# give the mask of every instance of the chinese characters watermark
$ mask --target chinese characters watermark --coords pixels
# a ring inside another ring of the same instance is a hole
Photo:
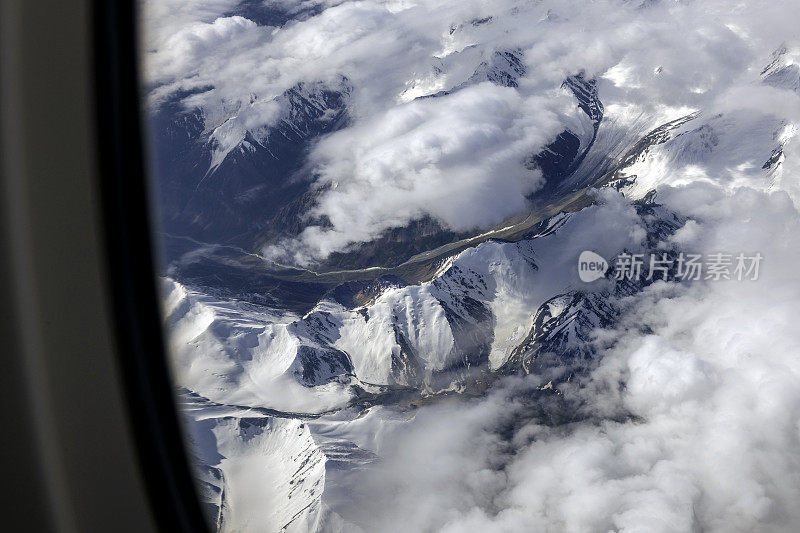
[[[649,281],[659,279],[666,281],[728,280],[753,281],[758,280],[763,257],[761,253],[743,253],[731,254],[723,253],[697,254],[681,252],[677,254],[659,253],[643,254],[621,253],[610,263],[592,251],[583,251],[578,260],[578,271],[580,279],[585,282],[590,282],[605,276],[610,267],[615,280],[635,280],[644,279]]]

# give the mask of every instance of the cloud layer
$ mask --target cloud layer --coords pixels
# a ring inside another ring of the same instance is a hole
[[[330,187],[309,215],[327,217],[332,227],[309,226],[291,246],[301,246],[296,259],[315,254],[325,256],[354,242],[368,241],[387,229],[404,225],[410,221],[430,214],[450,228],[462,231],[497,223],[526,208],[526,197],[541,185],[541,172],[525,168],[522,164],[532,146],[541,146],[560,125],[557,115],[545,112],[534,113],[537,102],[535,98],[523,99],[514,89],[485,82],[458,92],[442,101],[426,99],[395,107],[378,117],[329,136],[317,145],[310,159],[320,171],[319,184]]]
[[[795,271],[800,258],[800,217],[784,192],[767,193],[744,189],[729,193],[716,186],[701,185],[663,191],[667,203],[693,219],[681,236],[684,248],[707,253],[723,250],[759,250],[766,257],[759,281],[751,282],[656,283],[625,304],[628,309],[618,327],[598,335],[599,358],[589,380],[561,386],[566,405],[576,406],[582,421],[556,427],[542,424],[537,412],[546,403],[533,391],[542,384],[538,376],[508,379],[485,399],[468,403],[446,403],[421,409],[413,419],[376,431],[376,448],[385,461],[351,480],[358,501],[341,513],[373,531],[592,532],[596,531],[649,532],[705,531],[710,532],[793,531],[800,522],[800,388],[800,334],[794,324],[800,308],[800,284]]]
[[[268,127],[281,118],[272,102],[299,82],[321,82],[337,86],[344,76],[353,87],[348,108],[352,126],[326,140],[310,153],[310,164],[323,191],[309,216],[326,218],[333,226],[312,225],[299,239],[270,250],[274,254],[285,250],[307,261],[376,237],[382,231],[428,215],[454,230],[488,225],[525,208],[524,195],[534,190],[538,179],[523,167],[524,157],[538,151],[575,115],[576,107],[559,88],[566,76],[582,71],[601,78],[600,91],[609,122],[624,122],[633,116],[654,118],[668,110],[689,110],[719,106],[742,97],[730,91],[752,85],[769,53],[795,32],[790,22],[799,11],[796,1],[746,3],[671,1],[641,3],[621,0],[541,2],[533,3],[505,0],[491,4],[450,0],[305,2],[288,7],[285,2],[265,3],[275,9],[300,13],[313,4],[322,12],[303,15],[279,27],[262,26],[241,16],[228,16],[238,3],[225,0],[206,2],[199,7],[177,0],[152,0],[145,4],[145,74],[153,105],[179,90],[196,92],[185,100],[186,107],[203,109],[208,133],[224,145],[232,124],[243,131]],[[526,70],[515,88],[479,87],[422,102],[412,98],[460,86],[497,50],[518,49]],[[645,119],[650,128],[658,123]]]
[[[338,82],[343,75],[352,85],[349,127],[323,139],[310,151],[308,163],[323,193],[308,215],[311,227],[273,251],[306,263],[427,215],[459,231],[489,225],[525,208],[524,197],[542,184],[539,175],[523,167],[524,157],[544,145],[575,112],[575,104],[559,87],[565,76],[581,71],[598,78],[607,121],[621,130],[634,123],[642,130],[693,110],[703,109],[702,126],[691,124],[677,141],[651,151],[651,163],[636,168],[644,188],[658,187],[661,202],[691,220],[673,238],[689,253],[761,252],[765,259],[757,282],[655,283],[636,297],[618,303],[628,309],[617,328],[597,333],[598,359],[589,379],[560,391],[569,405],[577,406],[581,421],[554,428],[541,422],[528,399],[542,383],[537,377],[507,379],[483,400],[422,407],[412,419],[388,422],[379,408],[354,424],[381,423],[368,446],[384,458],[378,467],[352,473],[352,507],[339,509],[344,519],[369,525],[368,531],[736,532],[797,530],[800,519],[800,337],[796,322],[800,312],[800,217],[792,200],[800,199],[798,143],[785,143],[782,173],[770,183],[761,163],[800,119],[798,93],[761,84],[760,73],[774,48],[796,36],[800,2],[650,1],[469,2],[465,1],[330,2],[320,14],[276,29],[226,15],[236,3],[208,2],[200,12],[179,1],[170,4],[147,36],[147,75],[153,103],[182,88],[198,91],[184,103],[202,109],[210,132],[234,115],[245,128],[267,127],[278,115],[269,103],[300,81]],[[442,97],[414,100],[462,84],[494,50],[519,49],[527,71],[516,88],[481,84]]]

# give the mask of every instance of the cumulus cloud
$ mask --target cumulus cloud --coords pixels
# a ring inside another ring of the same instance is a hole
[[[142,0],[139,5],[139,13],[142,42],[143,49],[148,52],[154,52],[162,48],[167,40],[176,33],[197,22],[211,22],[240,3],[240,0],[204,0],[196,2],[189,2],[185,0]]]
[[[697,110],[740,98],[730,90],[751,86],[769,53],[794,31],[789,22],[798,14],[797,2],[744,3],[671,1],[637,2],[619,0],[548,2],[463,2],[454,0],[313,2],[321,11],[277,27],[263,26],[239,16],[229,16],[238,2],[219,0],[197,4],[174,0],[150,0],[143,8],[146,31],[145,72],[152,102],[157,103],[179,90],[196,92],[183,101],[187,107],[202,109],[209,132],[229,120],[239,132],[231,139],[242,139],[242,132],[271,126],[281,116],[270,103],[299,82],[339,83],[343,76],[352,86],[348,108],[352,126],[322,143],[310,156],[319,171],[321,193],[308,218],[325,216],[334,226],[312,225],[298,240],[270,250],[321,258],[354,242],[372,239],[382,230],[428,215],[455,229],[492,224],[513,210],[525,210],[520,194],[533,189],[522,163],[522,142],[532,154],[558,132],[552,121],[558,114],[566,125],[570,116],[555,96],[564,77],[581,71],[601,79],[600,89],[609,122],[626,120],[627,115],[659,117],[665,109]],[[502,96],[487,87],[459,97],[455,94],[421,103],[412,99],[461,85],[495,50],[518,49],[527,70],[513,90],[518,96]],[[454,145],[474,143],[482,134],[485,141],[472,157]],[[456,152],[469,175],[453,180]],[[435,156],[449,120],[453,139]],[[448,187],[454,199],[451,206],[436,187]],[[387,124],[415,119],[421,122],[414,128]],[[495,117],[480,110],[504,106]],[[481,127],[464,128],[465,121],[477,119]],[[263,5],[286,9],[285,1]]]
[[[280,114],[267,104],[300,81],[350,80],[350,126],[321,140],[308,155],[321,195],[306,217],[311,225],[298,237],[272,250],[306,263],[427,215],[458,231],[495,224],[526,207],[524,197],[541,185],[540,175],[523,167],[524,158],[553,138],[575,107],[559,86],[566,76],[581,71],[597,78],[608,121],[624,127],[634,119],[654,128],[668,116],[702,109],[704,130],[692,123],[665,151],[659,167],[641,168],[641,183],[659,188],[659,200],[689,220],[671,242],[692,253],[762,253],[764,261],[758,282],[704,281],[688,284],[656,282],[635,297],[617,303],[627,310],[616,327],[597,334],[597,364],[585,380],[563,386],[562,397],[577,419],[558,428],[544,423],[531,399],[541,383],[536,376],[506,379],[484,399],[422,407],[414,417],[375,431],[369,446],[384,458],[379,466],[350,474],[350,500],[336,508],[343,518],[367,525],[369,531],[776,531],[794,531],[800,523],[800,334],[795,322],[800,312],[800,219],[794,201],[800,200],[800,146],[792,140],[800,114],[795,91],[760,84],[760,72],[773,49],[796,34],[800,3],[792,0],[769,2],[624,1],[460,2],[449,0],[331,3],[318,15],[276,29],[243,18],[224,16],[236,2],[207,2],[200,12],[179,0],[147,3],[145,12],[163,13],[147,41],[146,68],[154,102],[185,88],[198,91],[183,103],[202,109],[209,126],[237,116],[232,124],[245,130],[268,126]],[[515,88],[481,84],[439,98],[413,99],[460,85],[495,49],[519,49],[527,70]],[[783,146],[782,172],[770,182],[760,165],[776,146]],[[704,145],[704,134],[717,139]]]
[[[371,240],[385,230],[427,215],[435,217],[447,227],[461,231],[494,224],[526,208],[526,197],[541,185],[541,172],[525,168],[523,163],[533,147],[543,146],[547,139],[559,132],[560,124],[557,114],[544,111],[535,98],[524,99],[514,89],[485,82],[458,92],[443,100],[424,99],[391,109],[379,116],[332,135],[320,142],[310,160],[319,168],[319,183],[330,188],[309,215],[328,217],[330,227],[308,226],[298,240],[287,243],[297,260],[316,255],[325,256],[352,243]]]
[[[745,189],[730,192],[716,186],[700,185],[663,191],[670,205],[702,230],[684,234],[685,248],[705,253],[727,250],[759,251],[766,257],[759,281],[703,281],[691,284],[657,282],[625,304],[627,310],[618,326],[599,335],[596,367],[582,384],[561,384],[562,399],[550,406],[533,390],[542,385],[538,376],[507,379],[485,399],[463,403],[446,403],[422,408],[412,420],[380,430],[375,445],[384,462],[350,480],[359,500],[339,512],[373,531],[528,531],[559,532],[794,531],[800,520],[800,381],[800,334],[794,324],[800,308],[800,281],[795,273],[800,260],[800,216],[784,192],[768,193]],[[541,414],[554,406],[567,407],[578,421],[554,427]]]

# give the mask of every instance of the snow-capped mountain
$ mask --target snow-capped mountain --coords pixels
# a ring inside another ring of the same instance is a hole
[[[341,76],[337,83],[301,83],[273,99],[264,100],[252,94],[249,101],[206,109],[191,109],[191,94],[179,93],[166,102],[160,103],[152,123],[155,139],[152,147],[156,161],[156,180],[162,201],[160,226],[168,234],[207,243],[234,245],[253,251],[280,238],[299,234],[310,222],[307,214],[325,190],[314,185],[314,169],[305,165],[305,156],[318,139],[347,125],[349,96],[352,90],[349,80]],[[603,105],[598,96],[596,82],[579,73],[568,77],[561,86],[562,91],[574,98],[576,112],[561,116],[565,128],[542,151],[530,153],[526,165],[532,169],[541,170],[547,184],[536,199],[545,202],[557,197],[565,179],[576,171],[594,143],[603,115]],[[356,250],[333,254],[327,262],[328,268],[354,268],[392,263],[458,239],[472,236],[475,232],[454,232],[431,217],[422,217],[407,225],[390,230]],[[479,62],[467,79],[445,90],[419,95],[415,98],[440,98],[481,83],[489,83],[506,87],[517,87],[517,80],[526,73],[520,50],[504,49],[495,51]],[[250,127],[247,122],[253,113],[271,116],[267,126]],[[470,49],[457,54],[459,61],[449,58],[452,68],[462,68]],[[452,80],[444,62],[434,69],[438,77]]]
[[[677,334],[660,359],[621,367],[619,380],[593,374],[623,331],[650,338],[653,318],[630,316],[637,304],[662,290],[678,315],[690,312],[669,298],[672,284],[646,278],[618,281],[610,271],[592,283],[581,282],[576,268],[580,252],[592,251],[611,262],[620,252],[676,256],[686,243],[697,243],[701,226],[763,200],[751,191],[774,195],[768,208],[747,216],[753,227],[800,198],[793,170],[798,119],[798,55],[791,46],[753,39],[735,23],[675,43],[676,27],[661,24],[676,11],[701,9],[691,2],[593,2],[573,4],[506,2],[490,7],[408,2],[226,2],[219,16],[188,26],[182,58],[172,60],[187,72],[155,77],[152,148],[166,252],[162,289],[171,361],[200,493],[212,525],[221,531],[395,531],[358,502],[368,499],[370,475],[401,455],[407,462],[455,478],[473,465],[450,465],[458,447],[487,447],[493,456],[475,469],[468,519],[450,531],[473,530],[527,508],[506,488],[517,480],[507,466],[532,441],[548,444],[578,427],[587,400],[575,389],[648,389],[665,382],[663,394],[630,399],[606,418],[591,419],[603,436],[573,448],[590,466],[539,471],[528,491],[564,479],[608,469],[613,482],[635,471],[636,503],[660,492],[693,494],[700,481],[686,481],[676,492],[658,483],[687,477],[685,464],[647,486],[656,449],[678,456],[665,437],[625,460],[591,462],[605,449],[629,449],[607,437],[629,419],[648,427],[641,405],[666,418],[669,398],[695,400],[727,378],[699,363],[692,344],[715,335],[719,325]],[[465,413],[484,412],[501,395],[511,414],[471,420],[494,431],[485,441],[431,423],[420,440],[440,454],[391,448],[431,407],[455,402]],[[613,15],[621,28],[610,41],[595,21]],[[405,493],[391,493],[399,513],[432,511],[407,504]],[[572,530],[626,530],[615,518]],[[438,531],[459,517],[434,510],[444,523],[419,527]],[[660,203],[693,186],[696,199]],[[702,515],[704,499],[677,506]],[[714,225],[716,243],[739,242]],[[563,530],[576,513],[572,510],[549,530]],[[212,66],[190,61],[198,48]],[[550,499],[570,502],[570,491],[561,491]],[[317,256],[298,253],[315,246],[325,251]]]
[[[361,409],[379,405],[406,405],[451,393],[476,394],[500,376],[519,373],[538,375],[543,389],[558,392],[561,383],[578,378],[593,363],[595,331],[612,326],[621,311],[619,302],[641,290],[647,283],[603,281],[589,287],[576,280],[574,265],[579,250],[592,249],[609,258],[622,251],[650,252],[661,246],[686,222],[651,201],[653,196],[635,192],[640,179],[660,180],[652,161],[657,157],[669,157],[665,167],[674,169],[685,163],[706,161],[721,142],[715,131],[727,132],[721,115],[705,121],[695,112],[653,129],[630,147],[607,179],[609,186],[633,197],[648,197],[637,204],[627,205],[607,193],[609,205],[588,207],[574,214],[558,214],[519,242],[491,240],[439,261],[433,279],[416,285],[394,277],[340,285],[302,315],[207,294],[172,280],[166,281],[167,312],[175,374],[185,392],[200,481],[206,503],[221,530],[245,528],[249,520],[286,525],[288,531],[325,531],[339,526],[355,532],[357,525],[343,521],[325,502],[325,472],[333,471],[333,484],[345,483],[347,469],[368,467],[377,458],[365,444],[328,436],[341,424],[350,424]],[[276,487],[269,504],[250,501],[245,489],[228,486],[231,482],[245,486],[254,461],[271,470],[276,464],[297,466]],[[770,147],[766,144],[750,146],[757,153]],[[744,126],[761,125],[758,116]]]
[[[589,80],[582,74],[577,74],[566,79],[562,87],[570,90],[577,100],[578,106],[583,113],[575,124],[569,126],[551,143],[541,152],[532,157],[532,162],[542,171],[546,181],[546,187],[556,189],[563,184],[563,180],[575,172],[595,142],[600,125],[603,117],[604,107],[598,96],[596,80]]]
[[[797,50],[792,50],[784,44],[773,52],[771,61],[761,72],[761,76],[765,84],[784,89],[788,89],[796,92],[800,92],[800,55]]]
[[[217,406],[194,394],[186,394],[181,397],[188,422],[187,427],[193,462],[198,474],[199,491],[209,520],[216,529],[223,531],[261,528],[264,523],[274,524],[274,531],[296,532],[315,531],[319,520],[321,500],[325,479],[326,456],[315,443],[307,425],[301,420],[285,417],[269,416],[245,409]],[[267,483],[264,478],[266,472],[270,476]]]
[[[346,102],[350,88],[346,79],[342,78],[333,86],[318,82],[300,83],[274,99],[263,101],[253,95],[249,102],[240,102],[235,107],[221,106],[212,110],[186,109],[183,99],[191,95],[180,94],[159,107],[153,121],[154,141],[152,147],[156,161],[156,182],[161,202],[161,224],[164,231],[200,241],[240,245],[252,248],[259,235],[272,224],[287,224],[285,220],[272,221],[285,206],[301,198],[308,188],[309,177],[301,172],[309,143],[320,136],[341,127],[347,121]],[[269,126],[248,127],[242,111],[246,107],[250,113],[258,112],[270,115]]]
[[[645,203],[617,221],[590,209],[567,217],[557,216],[543,232],[518,242],[489,241],[445,261],[432,281],[412,285],[377,283],[377,290],[360,305],[335,290],[304,315],[279,314],[259,306],[204,295],[173,281],[166,282],[168,324],[173,334],[176,369],[186,387],[216,402],[301,411],[302,407],[287,406],[282,399],[268,397],[272,382],[293,382],[312,391],[318,388],[325,394],[334,389],[345,391],[349,385],[410,387],[429,394],[461,387],[479,371],[509,370],[509,360],[523,360],[520,355],[534,345],[538,348],[557,339],[565,346],[580,321],[585,319],[584,333],[608,323],[612,312],[600,302],[604,296],[585,294],[572,267],[580,251],[577,246],[562,248],[561,243],[579,239],[588,245],[590,236],[574,234],[594,223],[597,234],[617,225],[621,233],[602,249],[609,258],[623,250],[647,245],[632,238],[623,224],[641,224],[653,242],[664,238],[679,225],[669,214]]]
[[[252,504],[242,490],[226,485],[233,476],[237,483],[248,483],[244,472],[253,461],[281,461],[299,468],[286,478],[288,484],[276,485],[274,501],[260,503],[260,519],[289,524],[293,511],[277,507],[281,495],[294,506],[303,504],[303,512],[293,519],[305,527],[326,516],[324,492],[317,489],[324,481],[325,464],[340,471],[374,461],[374,454],[349,441],[328,442],[322,435],[311,434],[302,421],[341,416],[348,422],[355,406],[396,405],[454,392],[474,394],[502,375],[536,373],[547,387],[557,391],[559,384],[578,375],[591,365],[593,331],[613,324],[620,311],[611,301],[635,293],[649,282],[618,282],[608,279],[589,286],[577,280],[573,269],[579,250],[596,242],[599,234],[615,227],[618,234],[597,250],[609,257],[624,250],[646,251],[664,242],[684,222],[659,206],[648,202],[628,207],[610,195],[612,205],[590,208],[570,216],[557,216],[538,234],[516,243],[491,241],[461,253],[443,263],[432,281],[416,285],[379,282],[375,291],[361,290],[367,301],[360,305],[341,303],[343,291],[335,291],[304,316],[278,314],[261,307],[204,295],[170,280],[166,282],[167,310],[175,375],[182,387],[190,422],[206,500],[225,531],[226,522],[240,524]],[[281,443],[285,433],[295,440],[276,449],[270,442]]]

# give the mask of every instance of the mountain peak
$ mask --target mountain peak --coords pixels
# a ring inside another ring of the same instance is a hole
[[[784,43],[773,52],[770,63],[761,71],[761,78],[765,84],[778,88],[788,89],[796,92],[800,92],[800,49],[790,47]]]

